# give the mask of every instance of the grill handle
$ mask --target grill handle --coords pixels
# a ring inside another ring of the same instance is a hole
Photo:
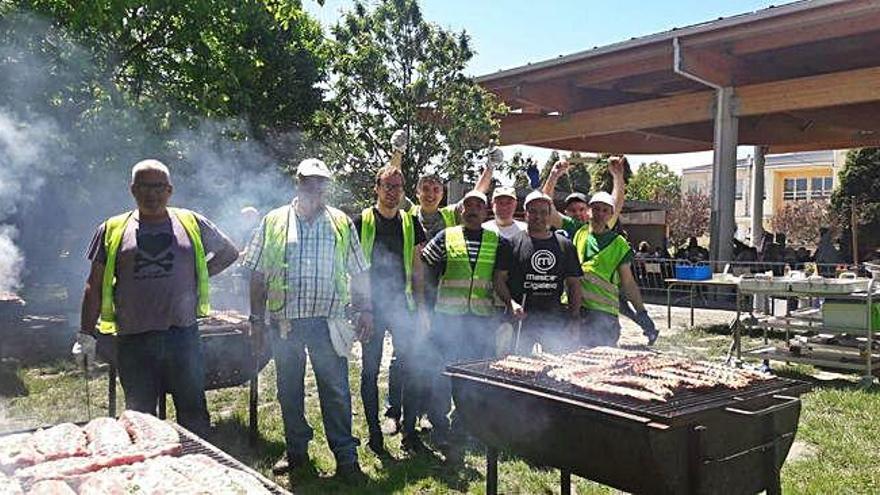
[[[769,406],[762,409],[752,411],[731,407],[725,407],[725,411],[731,413],[751,417],[763,416],[786,408],[799,401],[800,399],[796,397],[781,395],[774,395],[773,399],[781,402]]]

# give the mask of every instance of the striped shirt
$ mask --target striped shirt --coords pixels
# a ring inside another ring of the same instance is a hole
[[[442,230],[426,245],[422,252],[422,259],[432,272],[438,279],[445,271],[447,257],[446,242],[446,230]],[[499,236],[494,269],[498,271],[509,271],[512,264],[512,247],[508,240]],[[474,230],[463,229],[467,251],[472,269],[475,266],[482,240],[482,229]]]
[[[342,316],[344,312],[342,300],[336,289],[334,274],[334,263],[336,235],[329,212],[325,210],[309,222],[295,213],[291,215],[286,250],[288,289],[282,319],[292,319],[318,317]],[[242,265],[250,269],[265,275],[265,269],[262,257],[266,222],[264,218],[248,245]],[[348,219],[349,236],[350,240],[346,261],[346,267],[349,275],[356,275],[367,270],[370,266],[365,259],[353,223]],[[276,319],[280,316],[272,314]]]

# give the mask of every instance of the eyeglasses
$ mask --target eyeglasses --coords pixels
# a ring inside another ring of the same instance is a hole
[[[389,192],[401,190],[404,186],[401,184],[396,184],[380,183],[379,185],[384,191]]]
[[[135,183],[134,188],[140,191],[145,192],[162,192],[166,191],[170,189],[170,184],[166,182],[143,182],[139,183]]]

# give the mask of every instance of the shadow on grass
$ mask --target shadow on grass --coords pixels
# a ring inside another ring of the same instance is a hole
[[[27,387],[19,373],[20,366],[8,360],[3,360],[0,364],[0,397],[10,398],[27,396],[29,392]]]
[[[259,433],[252,443],[248,426],[235,417],[230,417],[217,420],[207,440],[216,446],[249,466],[264,465],[271,465],[284,454],[285,448],[284,440],[269,440]]]
[[[804,381],[810,383],[814,389],[831,389],[843,391],[859,391],[871,394],[880,394],[880,388],[876,384],[868,388],[863,387],[858,381],[841,378],[837,378],[829,380],[815,377],[808,371],[790,367],[783,367],[773,371],[777,376]],[[838,370],[828,369],[831,371],[840,371]]]

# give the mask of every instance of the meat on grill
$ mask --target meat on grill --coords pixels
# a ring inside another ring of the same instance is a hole
[[[120,415],[119,421],[132,438],[134,444],[139,446],[154,445],[163,445],[179,443],[179,435],[170,425],[154,416],[136,411],[127,410]]]
[[[652,351],[646,351],[605,347],[582,349],[568,354],[556,355],[541,353],[532,357],[510,356],[490,364],[491,369],[522,377],[537,377],[543,375],[558,382],[565,383],[592,393],[623,396],[645,401],[665,402],[675,394],[676,389],[697,390],[719,387],[741,389],[755,381],[767,379],[767,375],[753,371],[736,369],[712,363],[691,360],[680,357],[662,355]]]
[[[63,423],[47,429],[42,429],[35,432],[30,440],[34,448],[39,454],[39,460],[46,461],[77,456],[83,456],[87,454],[87,440],[84,431],[78,426],[72,423]]]
[[[22,495],[23,491],[21,486],[19,482],[15,479],[6,475],[2,472],[0,472],[0,493],[8,495]]]
[[[34,484],[27,493],[27,495],[77,495],[77,492],[72,489],[68,484],[60,480],[44,480],[46,481],[41,481]]]
[[[107,417],[101,417],[91,421],[83,427],[88,441],[88,450],[91,455],[107,454],[126,450],[132,446],[132,440],[125,428],[115,419]]]
[[[20,467],[32,465],[39,461],[39,453],[34,449],[31,440],[33,433],[22,433],[0,437],[0,471],[7,472],[11,472]]]

